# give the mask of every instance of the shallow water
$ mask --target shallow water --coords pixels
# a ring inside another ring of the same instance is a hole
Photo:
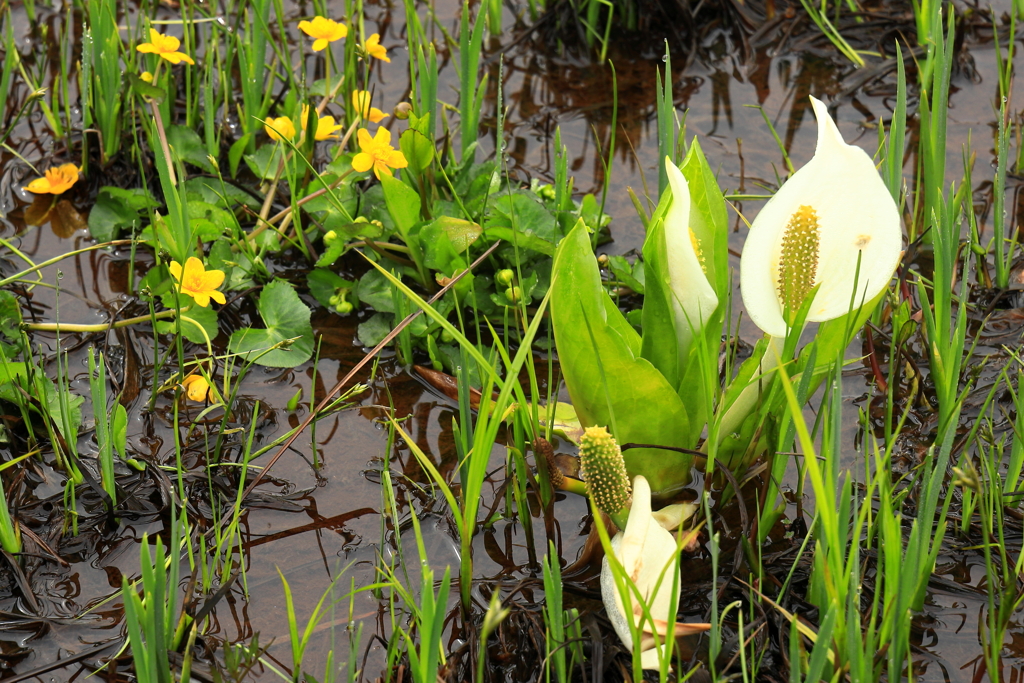
[[[418,444],[444,471],[455,466],[451,427],[455,404],[395,364],[386,352],[369,390],[357,397],[356,407],[318,423],[315,447],[305,434],[278,463],[245,517],[243,534],[248,571],[229,593],[214,609],[204,640],[233,642],[259,635],[276,667],[290,667],[286,612],[278,569],[288,578],[302,622],[336,578],[339,594],[374,581],[378,556],[396,553],[395,530],[381,516],[381,470],[389,469],[403,505],[399,533],[407,560],[415,555],[410,513],[419,518],[434,569],[458,562],[458,550],[442,499],[419,488],[427,480],[405,445],[388,450],[388,431],[378,422],[392,405]],[[877,143],[877,120],[887,119],[895,97],[894,73],[848,91],[858,73],[803,21],[782,18],[752,44],[748,55],[727,26],[709,29],[691,60],[674,54],[672,78],[680,111],[686,107],[686,134],[697,136],[726,193],[758,194],[774,188],[783,157],[755,104],[762,105],[798,167],[814,153],[815,129],[805,95],[812,94],[830,102],[843,136],[873,152]],[[69,566],[38,560],[28,573],[39,607],[38,620],[5,573],[1,608],[15,615],[0,638],[0,674],[16,676],[122,637],[122,613],[116,596],[123,576],[137,577],[141,534],[165,529],[157,487],[148,482],[117,530],[60,536],[62,478],[46,464],[33,465],[19,496],[22,523],[50,542]],[[483,117],[482,151],[494,153],[497,68],[503,64],[509,170],[519,179],[551,180],[553,131],[559,126],[579,192],[600,192],[604,174],[598,150],[607,148],[612,115],[611,71],[573,46],[559,51],[546,24],[532,34],[506,9],[506,33],[485,45],[492,86]],[[628,253],[642,246],[642,228],[624,189],[658,183],[653,70],[662,65],[662,40],[636,34],[613,44],[609,53],[619,83],[618,137],[606,210],[614,217],[609,253]],[[950,547],[940,562],[942,581],[933,585],[920,625],[917,675],[924,681],[974,681],[985,607],[984,570],[977,552]],[[311,365],[285,371],[256,368],[244,381],[240,412],[259,406],[255,442],[265,445],[305,418],[309,397],[318,399],[364,355],[353,341],[356,321],[318,311],[312,325],[324,337],[314,385]],[[154,342],[144,330],[119,334],[65,337],[59,347],[68,353],[73,392],[88,396],[85,361],[89,343],[104,347],[119,382],[141,389],[130,408],[129,446],[141,456],[164,461],[175,451],[170,398],[162,396],[153,414],[146,411]],[[973,175],[976,206],[988,203],[994,166],[993,135],[997,94],[995,56],[988,31],[968,29],[951,99],[948,154],[951,179],[960,175],[962,145],[970,138],[977,157]],[[36,288],[24,311],[45,320],[95,324],[125,306],[124,316],[146,312],[128,293],[129,252],[88,253],[43,271],[45,282],[60,283],[60,291]],[[542,593],[538,567],[532,564],[521,521],[501,521],[474,538],[476,596],[481,613],[492,590],[500,590],[521,608],[514,621],[525,629]],[[90,242],[70,211],[60,225],[26,226],[27,196],[17,188],[33,173],[6,150],[0,157],[1,234],[36,262]],[[378,676],[385,664],[384,646],[371,635],[392,636],[386,603],[367,592],[340,603],[317,631],[306,660],[313,672],[322,671],[329,647],[339,648],[335,661],[348,659],[346,624],[350,613],[366,625],[358,655],[367,680]],[[385,103],[394,103],[408,89],[402,11],[373,3],[366,8],[367,27],[378,26],[394,60],[379,67]],[[579,498],[564,497],[556,503],[556,541],[564,564],[575,561],[586,535],[586,508]],[[44,163],[56,148],[38,111],[15,131],[8,144],[32,163]],[[706,556],[684,563],[684,614],[700,619],[711,587]],[[40,22],[30,28],[21,7],[13,7],[14,29],[26,60],[38,46],[41,27],[61,24],[66,14],[40,7]],[[600,612],[594,568],[566,578],[567,604]],[[850,430],[848,464],[856,468],[854,405],[864,405],[865,374],[854,371],[844,386]],[[1018,681],[1024,660],[1024,635],[1018,622],[1008,633],[1005,677]],[[732,265],[737,268],[746,228],[761,203],[735,202]],[[97,654],[36,678],[45,681],[78,679],[99,660]],[[447,0],[434,5],[438,21],[455,33],[459,3]],[[454,68],[443,58],[440,99],[456,101]],[[53,371],[58,342],[54,335],[34,334]],[[99,500],[84,493],[78,509],[84,518],[103,516]],[[526,680],[527,674],[491,647],[508,680]],[[999,343],[1020,341],[1020,319],[1006,318]],[[462,636],[456,610],[448,623],[453,650]],[[540,548],[546,543],[543,519],[530,520]],[[78,192],[73,204],[87,216],[90,192]],[[298,411],[288,412],[287,401],[301,388],[303,399]],[[275,680],[277,674],[259,665],[252,679]],[[1023,210],[1014,180],[1009,180],[1016,215]],[[740,332],[749,342],[757,337],[756,329],[744,322]],[[7,276],[21,265],[10,259],[0,269]],[[493,502],[495,489],[485,486],[484,510]],[[289,16],[305,16],[306,8],[288,5]],[[412,584],[418,584],[415,559],[408,562]],[[188,443],[203,448],[202,428]],[[201,485],[190,505],[202,508]],[[27,89],[19,85],[11,99],[24,98]],[[78,445],[90,454],[90,433]],[[314,447],[324,467],[312,468]],[[495,452],[495,468],[505,456]]]

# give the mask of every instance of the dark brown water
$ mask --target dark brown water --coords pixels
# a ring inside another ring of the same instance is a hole
[[[300,622],[308,618],[321,594],[342,574],[335,595],[376,581],[380,556],[389,560],[396,551],[395,530],[382,520],[381,472],[389,469],[402,503],[400,535],[413,585],[418,585],[410,514],[420,518],[433,567],[458,564],[458,546],[441,498],[422,489],[426,479],[405,445],[388,449],[388,431],[379,421],[392,405],[419,446],[446,471],[455,465],[451,426],[455,404],[402,369],[386,353],[369,389],[356,398],[356,407],[318,423],[315,445],[305,434],[277,464],[244,518],[243,541],[247,570],[213,612],[200,644],[206,649],[258,635],[278,669],[291,667],[286,612],[278,568],[292,586]],[[874,152],[879,118],[887,120],[895,98],[895,75],[888,70],[865,82],[804,19],[787,18],[781,5],[777,17],[748,28],[713,17],[702,28],[679,26],[693,52],[674,54],[672,78],[680,111],[685,108],[687,136],[697,136],[726,193],[759,194],[773,190],[784,159],[755,104],[763,107],[798,167],[812,156],[816,132],[806,95],[830,101],[843,136]],[[47,461],[30,465],[16,496],[22,523],[52,545],[65,564],[30,558],[25,569],[39,608],[19,597],[8,571],[3,574],[0,667],[3,676],[23,674],[59,659],[74,661],[35,680],[79,680],[102,659],[98,653],[79,662],[74,655],[124,636],[119,594],[122,576],[137,577],[141,536],[167,528],[159,485],[140,475],[138,496],[116,530],[103,530],[99,500],[84,493],[78,509],[91,531],[76,538],[60,532],[63,477]],[[492,88],[483,116],[482,152],[493,154],[499,55],[503,65],[509,171],[519,179],[551,180],[553,131],[560,128],[578,191],[599,193],[605,176],[598,150],[607,150],[612,116],[612,71],[581,50],[573,28],[558,32],[555,18],[544,19],[532,32],[506,8],[506,33],[485,43]],[[614,217],[609,253],[628,253],[642,244],[642,229],[624,189],[658,184],[654,78],[663,50],[662,33],[648,29],[614,42],[609,52],[618,82],[618,137],[607,209]],[[926,681],[973,681],[980,662],[980,627],[985,618],[984,568],[975,550],[957,548],[951,540],[919,625],[916,674]],[[105,349],[117,381],[140,389],[130,408],[129,445],[134,452],[152,461],[173,462],[175,428],[168,394],[147,412],[154,340],[144,330],[87,336],[32,335],[54,375],[57,350],[67,351],[73,392],[87,397],[86,352],[89,343]],[[256,446],[267,444],[304,419],[311,395],[317,400],[364,355],[354,342],[355,322],[319,311],[312,322],[323,340],[315,385],[310,364],[290,371],[255,369],[244,380],[240,412],[252,411],[257,400]],[[983,17],[969,21],[953,81],[948,144],[950,179],[960,176],[962,145],[972,141],[976,206],[987,207],[994,168],[993,135],[997,92],[995,52]],[[489,652],[508,680],[527,680],[533,673],[516,669],[515,630],[530,630],[543,591],[520,520],[509,519],[479,533],[474,542],[476,598],[482,610],[491,592],[499,589],[518,608]],[[129,254],[92,252],[43,270],[44,281],[61,289],[34,288],[24,310],[31,318],[81,323],[105,322],[115,310],[134,315],[146,312],[128,293]],[[25,224],[29,198],[18,189],[34,173],[10,151],[42,165],[63,146],[52,138],[39,111],[16,129],[0,159],[1,235],[37,262],[90,242],[73,213],[36,228]],[[386,602],[366,591],[330,610],[308,647],[307,668],[321,678],[328,648],[337,648],[336,662],[357,656],[371,680],[385,667],[384,641],[393,636]],[[366,7],[367,28],[378,26],[393,57],[378,73],[387,108],[406,93],[408,76],[402,9],[372,3]],[[575,561],[587,532],[584,503],[569,496],[556,502],[555,540],[565,563]],[[21,6],[11,8],[16,38],[26,64],[38,64],[44,29],[56,34],[68,14],[40,6],[38,22],[31,27]],[[703,615],[711,585],[705,556],[688,561],[683,610],[696,619]],[[583,610],[600,609],[593,569],[566,578],[567,602]],[[989,323],[992,349],[1020,341],[1019,311],[1015,309]],[[1004,677],[1018,681],[1024,657],[1024,634],[1017,622],[1008,632]],[[759,202],[733,202],[733,249],[737,255]],[[439,97],[456,103],[456,75],[439,30],[434,30],[443,62]],[[215,422],[179,433],[193,459],[220,430]],[[868,388],[863,372],[851,372],[844,387],[850,421]],[[434,5],[438,23],[456,33],[458,3],[447,0]],[[912,32],[909,7],[884,7],[888,23]],[[348,652],[348,614],[365,625],[360,649]],[[464,637],[457,611],[451,612],[449,649],[460,652]],[[91,192],[82,188],[70,198],[82,217],[88,214]],[[546,544],[545,523],[538,516],[530,520],[540,549]],[[191,487],[193,511],[203,511],[202,485]],[[10,97],[16,107],[29,91],[20,82]],[[262,664],[253,670],[253,679],[277,680]],[[303,405],[289,413],[286,403],[301,388]],[[1011,208],[1020,213],[1016,180],[1010,180]],[[495,488],[485,487],[482,510],[494,503]],[[6,276],[21,266],[12,256],[1,268]],[[848,464],[858,464],[851,428]],[[759,333],[747,323],[740,329],[748,341]],[[90,454],[91,434],[84,434],[79,448]],[[308,15],[307,8],[288,6],[293,17]],[[314,447],[324,467],[312,468]]]

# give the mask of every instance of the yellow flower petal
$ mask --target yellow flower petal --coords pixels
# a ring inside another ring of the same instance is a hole
[[[265,130],[272,139],[279,141],[283,139],[291,140],[295,139],[296,131],[293,121],[288,117],[269,118],[265,124]]]
[[[50,192],[50,183],[44,176],[33,180],[26,186],[23,189],[36,194],[46,194]]]
[[[178,291],[192,297],[197,305],[203,307],[209,306],[211,297],[221,303],[225,302],[224,296],[216,289],[223,283],[225,275],[223,271],[215,270],[207,271],[201,260],[195,257],[190,257],[183,267],[175,261],[168,265],[172,275],[179,283]]]
[[[332,116],[319,117],[317,128],[315,135],[316,140],[321,141],[339,137],[333,134],[344,126],[340,124],[336,124]]]
[[[357,139],[361,152],[353,161],[353,168],[360,172],[367,170],[372,166],[374,173],[379,179],[381,173],[391,175],[391,168],[404,168],[409,164],[402,153],[391,146],[391,133],[385,128],[378,128],[375,134],[372,138],[365,129],[360,129],[357,134]]]
[[[352,166],[354,170],[361,173],[367,171],[374,166],[374,159],[369,153],[361,152],[356,154],[352,161]]]
[[[153,28],[149,29],[150,43],[141,43],[136,46],[137,52],[156,54],[162,58],[174,64],[185,62],[189,64],[194,64],[194,60],[186,54],[178,51],[181,43],[177,37],[162,35]]]
[[[202,287],[206,290],[215,290],[221,286],[225,279],[225,273],[220,270],[206,270],[204,274],[201,277]]]
[[[182,386],[185,390],[186,396],[189,400],[201,403],[207,401],[210,396],[210,386],[206,379],[201,375],[191,375],[182,380]]]
[[[389,63],[391,61],[387,54],[387,49],[380,44],[380,35],[376,33],[370,36],[366,41],[364,45],[364,50],[368,55]]]
[[[76,165],[70,163],[48,169],[43,176],[32,181],[22,189],[38,194],[62,194],[73,186],[79,178],[80,170]]]
[[[309,36],[315,39],[312,47],[313,51],[320,51],[327,47],[329,43],[339,40],[347,36],[347,25],[317,15],[312,21],[301,20],[298,25],[299,29]]]

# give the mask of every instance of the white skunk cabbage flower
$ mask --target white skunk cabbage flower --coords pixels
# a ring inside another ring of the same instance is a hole
[[[854,308],[874,298],[890,281],[901,257],[902,239],[899,211],[866,151],[845,142],[822,101],[810,97],[818,125],[817,145],[813,159],[792,175],[758,214],[750,229],[741,258],[741,286],[744,305],[753,322],[770,335],[783,338],[812,288],[819,286],[806,318],[808,322],[824,322],[848,313],[853,298]]]
[[[699,242],[689,223],[691,204],[690,192],[686,178],[670,158],[666,157],[665,164],[672,195],[672,201],[666,213],[664,224],[668,274],[673,298],[674,322],[680,349],[688,349],[694,335],[702,329],[718,305],[718,296],[707,278],[705,261]]]
[[[625,530],[621,531],[611,539],[612,551],[629,579],[642,597],[657,630],[660,646],[655,648],[651,619],[645,619],[643,610],[631,586],[629,597],[633,624],[639,624],[642,630],[641,647],[641,664],[644,669],[659,669],[669,625],[673,623],[672,636],[676,637],[709,630],[711,624],[681,624],[674,621],[675,614],[671,613],[673,586],[678,587],[674,574],[678,571],[678,557],[680,545],[675,538],[651,512],[651,488],[645,477],[638,475],[633,482],[632,502]],[[630,626],[609,560],[606,555],[602,563],[601,582],[602,597],[610,620],[616,632],[626,647],[632,652],[634,647]],[[673,509],[666,514],[677,525],[685,514],[684,509]],[[695,505],[688,510],[691,515]]]

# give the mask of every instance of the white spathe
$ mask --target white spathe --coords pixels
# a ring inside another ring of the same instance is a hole
[[[667,156],[664,161],[673,198],[664,218],[664,229],[668,272],[673,300],[674,323],[680,350],[688,349],[696,331],[702,329],[718,305],[718,298],[705,273],[698,254],[694,247],[695,240],[689,224],[691,201],[688,183],[685,176]]]
[[[788,180],[760,211],[750,229],[741,258],[741,286],[744,305],[751,318],[765,333],[785,338],[787,326],[779,293],[779,266],[784,231],[800,206],[811,206],[817,214],[819,229],[819,254],[814,284],[819,286],[807,317],[808,322],[822,322],[842,316],[849,311],[856,283],[855,307],[873,298],[889,283],[901,257],[902,239],[899,211],[868,154],[860,148],[845,142],[823,103],[810,97],[818,125],[817,144],[814,157]]]
[[[674,587],[678,590],[677,580],[679,544],[673,534],[666,530],[652,512],[650,486],[645,477],[638,475],[633,482],[632,501],[625,530],[619,532],[611,540],[611,548],[626,574],[644,600],[661,642],[660,648],[655,648],[651,620],[642,618],[644,613],[632,589],[629,596],[634,623],[640,625],[644,634],[641,640],[641,664],[644,669],[658,669],[669,624],[674,624],[673,636],[680,636],[704,631],[710,628],[709,624],[676,624],[671,608]],[[602,596],[608,616],[617,634],[629,650],[633,651],[632,633],[607,555],[602,562],[601,583]],[[673,509],[668,515],[677,525],[685,513],[682,509]]]

